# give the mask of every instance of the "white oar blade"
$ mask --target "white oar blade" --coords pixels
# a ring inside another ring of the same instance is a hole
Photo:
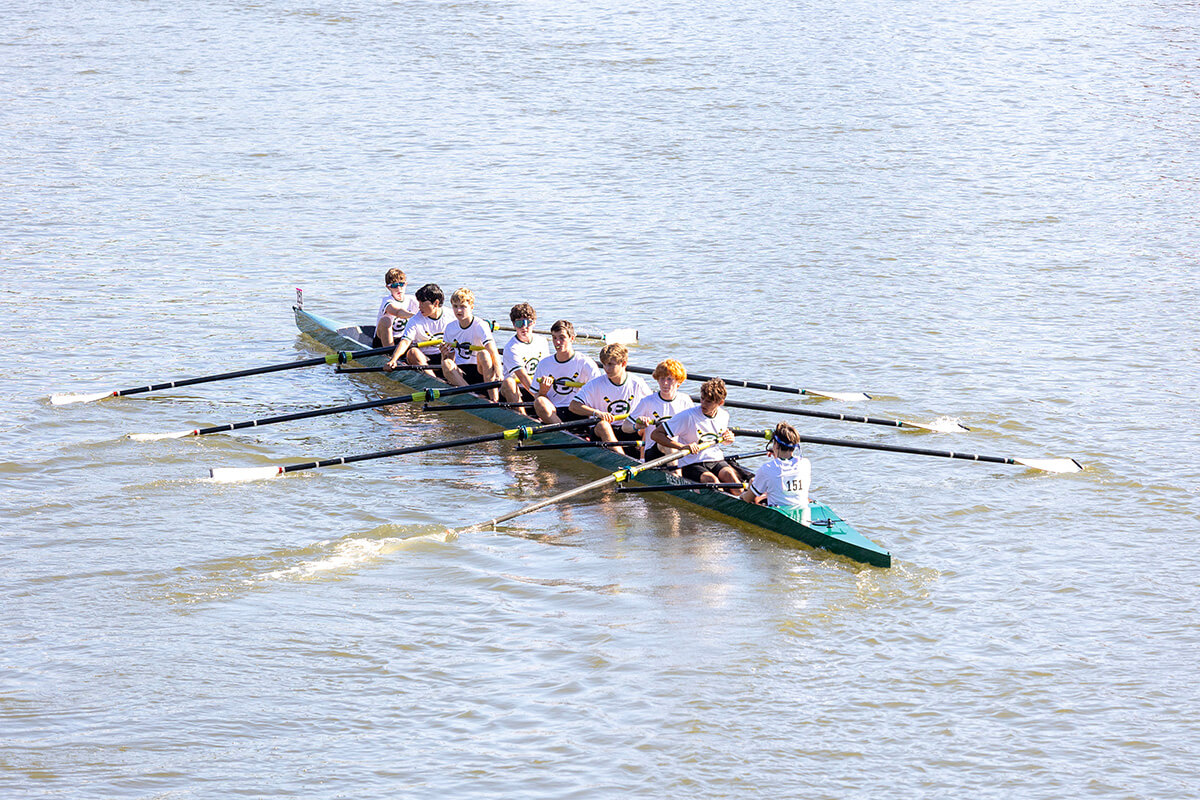
[[[861,392],[843,393],[845,392],[828,392],[809,389],[805,389],[804,393],[808,395],[846,402],[859,402],[871,399],[869,395]]]
[[[155,441],[167,439],[177,439],[186,437],[196,435],[198,431],[192,430],[158,433],[134,433],[128,434],[128,438],[134,441]]]
[[[1036,459],[1012,458],[1017,463],[1038,470],[1057,473],[1076,473],[1082,471],[1083,467],[1078,462],[1071,458]]]
[[[906,427],[911,427],[938,433],[954,433],[969,432],[969,428],[960,424],[955,420],[948,418],[941,418],[930,423],[923,423],[904,420],[902,424]]]
[[[108,391],[109,392],[89,393],[55,393],[50,396],[50,401],[52,405],[63,405],[77,403],[92,402],[113,396],[114,392]]]
[[[210,468],[210,479],[216,483],[242,483],[270,479],[283,474],[283,468],[276,466],[269,467],[239,468]]]
[[[604,334],[603,340],[607,344],[636,344],[638,341],[638,331],[635,329],[617,329]]]

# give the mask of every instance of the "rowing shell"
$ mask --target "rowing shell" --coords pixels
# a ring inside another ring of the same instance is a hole
[[[709,509],[730,518],[790,539],[843,556],[858,562],[885,568],[891,566],[891,554],[864,536],[835,514],[829,507],[819,503],[810,503],[811,520],[807,525],[781,511],[745,502],[721,491],[691,491],[669,492],[672,498]],[[298,308],[294,308],[297,327],[318,342],[336,351],[366,350],[371,343],[362,341],[363,334],[358,326],[343,326],[331,320]],[[611,473],[639,463],[630,457],[602,448],[580,448],[560,451]],[[507,429],[529,425],[530,419],[507,408],[473,408],[463,411]],[[415,391],[448,388],[448,384],[419,371],[380,373]],[[645,485],[656,486],[679,484],[683,480],[664,471],[646,471],[637,475],[635,480]],[[558,444],[578,443],[581,438],[566,432],[554,432],[537,437],[540,442]],[[465,395],[445,398],[443,402],[456,405],[474,402],[474,398]],[[384,364],[386,356],[370,356],[360,360],[365,365]]]

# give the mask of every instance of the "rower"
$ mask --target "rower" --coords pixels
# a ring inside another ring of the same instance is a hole
[[[510,317],[515,333],[504,346],[502,357],[502,378],[501,393],[506,401],[514,403],[534,400],[539,393],[533,378],[540,360],[550,356],[550,347],[545,337],[532,331],[536,318],[536,312],[529,303],[521,302],[511,308]]]
[[[451,307],[454,319],[447,323],[443,335],[445,340],[441,346],[441,364],[443,376],[447,382],[455,386],[467,386],[497,380],[500,366],[500,358],[489,323],[474,317],[475,296],[469,288],[458,288],[451,297]],[[486,392],[492,402],[498,402],[498,393],[494,387]]]
[[[741,495],[741,499],[758,504],[765,504],[799,519],[805,524],[809,524],[810,516],[808,495],[811,479],[811,464],[809,459],[795,456],[795,451],[801,439],[794,427],[785,422],[779,422],[766,448],[772,458],[757,469],[749,486]]]
[[[418,302],[415,297],[405,294],[406,274],[398,268],[391,268],[385,274],[385,284],[389,291],[381,300],[377,316],[377,322],[374,335],[373,347],[391,347],[402,334],[407,320],[419,312]]]
[[[418,304],[418,313],[409,319],[391,357],[385,366],[386,370],[394,370],[403,357],[408,364],[438,366],[441,362],[441,355],[438,344],[428,344],[417,348],[410,345],[434,341],[440,342],[447,325],[454,317],[443,309],[444,294],[437,284],[425,284],[415,294]],[[431,371],[425,369],[425,374],[434,377]]]
[[[600,361],[605,373],[584,384],[570,404],[569,411],[582,417],[600,417],[593,430],[598,439],[605,442],[637,442],[640,438],[636,431],[626,432],[621,425],[613,425],[617,416],[627,415],[640,400],[650,394],[648,386],[641,377],[629,374],[626,368],[628,361],[628,349],[624,344],[614,343],[605,346],[600,353]],[[622,448],[612,448],[618,452],[623,452]]]
[[[603,373],[592,358],[574,351],[575,334],[573,324],[566,320],[558,320],[551,327],[551,342],[555,351],[551,357],[541,359],[534,374],[535,381],[539,386],[538,396],[535,400],[535,411],[542,423],[555,423],[583,418],[569,410],[570,403],[582,385]]]
[[[695,405],[689,396],[677,391],[687,375],[684,365],[675,359],[667,359],[657,364],[651,375],[658,382],[659,390],[644,397],[635,405],[632,412],[622,423],[622,429],[627,433],[639,432],[642,436],[643,460],[651,460],[667,454],[651,438],[652,430],[661,421]]]
[[[660,422],[653,429],[651,437],[660,447],[689,451],[677,463],[685,480],[707,483],[733,483],[742,481],[734,466],[725,461],[719,445],[733,442],[734,435],[729,429],[729,416],[723,407],[727,394],[724,381],[719,378],[712,378],[703,383],[700,391],[701,403]],[[738,495],[736,489],[729,492]],[[710,445],[701,450],[704,444]]]

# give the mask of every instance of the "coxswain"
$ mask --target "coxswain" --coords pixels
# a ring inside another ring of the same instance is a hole
[[[542,423],[556,423],[584,418],[571,412],[569,407],[579,388],[584,384],[603,373],[592,358],[574,350],[575,334],[573,324],[566,320],[558,320],[551,327],[551,341],[554,351],[551,357],[541,359],[535,372],[535,382],[538,386],[538,396],[535,400],[535,412]]]
[[[438,366],[441,362],[441,355],[438,343],[418,347],[411,345],[429,342],[440,342],[447,325],[454,317],[443,308],[444,294],[437,284],[425,284],[415,294],[418,304],[418,313],[409,319],[390,359],[385,366],[386,370],[394,370],[402,358],[409,364],[416,366]],[[433,373],[427,369],[425,373],[433,377]]]
[[[538,386],[533,382],[537,367],[541,359],[550,357],[550,347],[546,338],[540,334],[534,333],[533,327],[536,320],[536,312],[529,303],[522,302],[514,305],[510,311],[510,319],[515,332],[505,345],[502,355],[502,378],[501,393],[506,401],[514,403],[534,401],[538,394]]]
[[[796,456],[795,451],[800,441],[798,432],[788,423],[780,422],[774,430],[767,448],[771,458],[757,469],[749,486],[741,495],[743,500],[776,508],[792,516],[800,515],[801,521],[807,524],[810,518],[808,494],[811,480],[811,464],[809,459]]]
[[[723,407],[727,395],[724,380],[713,378],[703,383],[700,390],[701,405],[686,409],[658,423],[651,434],[652,440],[667,452],[686,449],[689,453],[678,460],[682,476],[687,480],[706,483],[738,483],[741,479],[735,468],[725,460],[719,445],[731,443],[735,437],[730,429],[728,413]],[[739,490],[732,490],[732,494],[740,494]]]
[[[466,386],[499,380],[500,358],[489,323],[474,316],[475,296],[469,288],[458,288],[451,297],[451,307],[454,319],[447,324],[443,333],[444,340],[441,346],[441,364],[443,376],[447,382],[455,386]],[[492,402],[498,402],[498,392],[495,387],[486,392]]]
[[[418,302],[415,297],[405,294],[406,274],[398,268],[391,268],[385,274],[385,285],[390,293],[382,298],[377,314],[377,321],[374,337],[373,347],[392,347],[403,333],[407,320],[419,312]]]
[[[666,454],[651,438],[652,431],[659,422],[693,406],[692,398],[678,391],[687,374],[682,363],[674,359],[667,359],[657,364],[651,375],[658,382],[659,390],[648,395],[639,401],[629,416],[621,424],[626,433],[641,433],[643,440],[643,460],[650,460]]]
[[[628,415],[641,399],[651,394],[645,380],[627,372],[628,349],[624,344],[613,343],[605,346],[600,353],[600,363],[605,373],[586,383],[570,403],[569,410],[580,417],[598,417],[599,421],[594,426],[593,431],[598,439],[605,442],[637,442],[640,437],[636,431],[626,432],[621,424],[615,424],[616,417]],[[623,452],[623,448],[612,448],[618,452]]]

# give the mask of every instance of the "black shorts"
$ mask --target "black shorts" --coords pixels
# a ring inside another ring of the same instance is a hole
[[[477,364],[475,363],[467,363],[463,364],[456,364],[466,381],[467,385],[471,385],[480,384],[485,382]]]
[[[707,471],[719,479],[719,474],[723,468],[732,468],[732,466],[722,459],[717,461],[704,461],[687,465],[681,468],[681,473],[683,477],[689,480],[698,482],[702,480],[702,475]]]
[[[610,424],[616,440],[620,442],[640,442],[642,437],[636,430],[632,433],[628,433],[623,430],[622,421],[616,421]]]
[[[555,412],[562,422],[567,422],[588,419],[590,418],[588,416],[576,414],[567,407],[556,407]]]

